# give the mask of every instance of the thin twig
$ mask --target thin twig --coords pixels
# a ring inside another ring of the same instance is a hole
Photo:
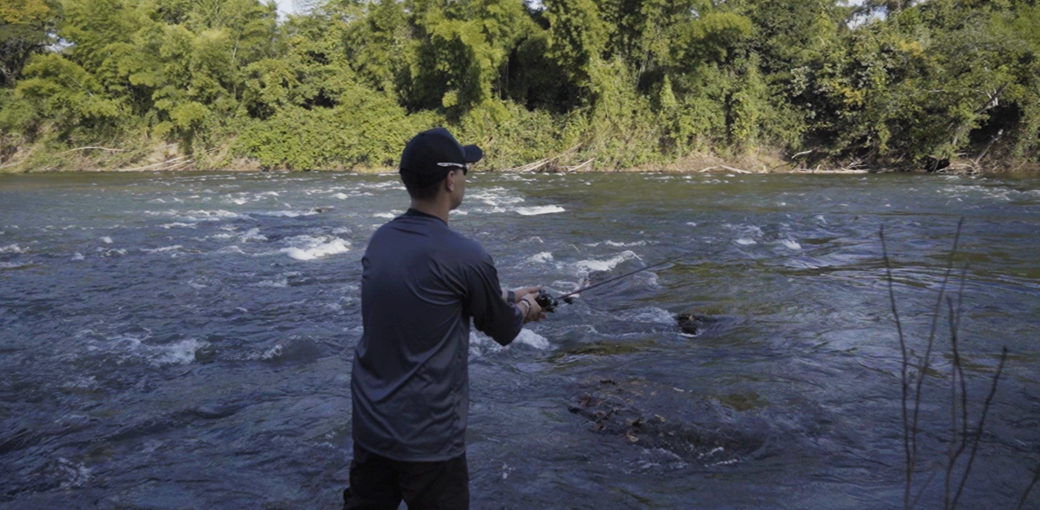
[[[968,267],[967,263],[962,271],[957,295],[958,301],[955,310],[951,298],[947,296],[947,302],[949,313],[949,322],[953,360],[951,370],[951,435],[950,450],[944,486],[944,509],[950,509],[950,493],[953,469],[957,461],[967,447],[967,393],[962,361],[959,352],[959,325],[962,314],[962,308],[964,289]],[[960,408],[962,416],[960,433],[958,433],[957,418],[957,391],[958,379],[960,383]]]
[[[931,474],[907,508],[907,510],[911,509],[915,506],[922,496],[927,488],[931,483],[934,479],[937,474],[938,474],[938,470],[933,470]]]
[[[884,232],[884,225],[881,225],[879,234],[881,242],[889,292],[891,309],[896,323],[901,355],[902,416],[906,473],[906,483],[904,497],[904,508],[908,509],[910,505],[910,489],[912,481],[913,463],[910,448],[910,441],[908,425],[908,411],[907,407],[908,389],[908,358],[905,339],[894,295],[894,285],[890,260],[888,255]]]
[[[959,306],[955,312],[951,298],[947,297],[947,303],[949,310],[949,323],[951,331],[951,345],[953,356],[953,364],[951,370],[951,444],[944,485],[944,509],[950,509],[950,493],[953,470],[957,460],[967,447],[967,408],[966,391],[962,363],[960,359],[957,334],[959,325],[960,313]],[[960,405],[963,416],[962,426],[963,430],[959,433],[957,421],[957,388],[958,376],[960,381],[961,391],[961,401]],[[958,295],[963,295],[963,285]]]
[[[966,383],[963,370],[963,364],[959,360],[959,350],[955,350],[955,356],[958,361],[957,366],[961,388],[962,430],[962,440],[966,447],[968,434],[968,421],[967,398]],[[955,331],[959,331],[959,326],[962,315],[962,302],[967,273],[969,264],[966,264],[962,272],[960,286],[958,290],[958,299],[955,324]]]
[[[944,510],[948,510],[949,506],[952,471],[958,453],[957,444],[958,431],[957,420],[957,373],[956,368],[959,362],[953,305],[951,298],[947,296],[948,316],[951,338],[951,348],[953,355],[951,370],[951,386],[950,429],[951,439],[949,448],[946,472],[944,479]]]
[[[1016,510],[1021,510],[1023,509],[1030,492],[1040,479],[1040,465],[1038,465],[1035,471],[1031,482],[1024,493]]]
[[[1002,350],[1001,358],[992,382],[990,392],[984,404],[975,435],[967,464],[951,506],[951,510],[955,509],[958,501],[962,493],[971,470],[974,459],[976,455],[984,428],[985,421],[998,385],[1008,354],[1008,350],[1006,346]]]
[[[919,417],[921,394],[930,364],[930,357],[934,344],[934,340],[940,314],[942,302],[949,276],[952,271],[953,260],[957,250],[964,219],[962,216],[958,223],[953,245],[948,262],[947,269],[942,280],[936,305],[933,311],[932,321],[925,354],[919,373],[915,392],[913,417],[911,423],[911,450],[915,461],[917,450],[917,433]]]

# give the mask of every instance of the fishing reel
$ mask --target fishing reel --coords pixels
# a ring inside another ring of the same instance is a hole
[[[567,295],[560,299],[555,298],[549,291],[543,288],[538,291],[538,294],[535,300],[545,313],[555,312],[556,307],[562,302],[568,304],[572,304],[575,299],[571,296]]]

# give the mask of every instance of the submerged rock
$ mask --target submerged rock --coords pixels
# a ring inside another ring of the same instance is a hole
[[[773,430],[754,410],[768,404],[758,395],[728,395],[717,398],[697,397],[683,390],[636,379],[622,381],[608,378],[581,383],[569,408],[571,412],[588,420],[593,432],[613,436],[649,449],[660,449],[670,452],[687,463],[708,466],[723,465],[764,457],[768,453]]]
[[[683,312],[675,316],[678,326],[683,333],[691,335],[700,335],[708,331],[717,329],[733,321],[732,317],[709,315],[694,312]]]

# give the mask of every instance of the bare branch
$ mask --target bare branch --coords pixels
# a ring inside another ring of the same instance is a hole
[[[938,472],[938,470],[933,470],[931,474],[907,508],[907,510],[911,509],[915,506],[922,496],[927,488],[931,483],[934,479]]]
[[[954,311],[952,299],[947,296],[947,303],[949,311],[949,323],[951,331],[951,344],[953,355],[953,364],[951,370],[951,440],[944,486],[944,509],[951,509],[950,493],[952,486],[953,470],[959,457],[967,447],[967,402],[962,363],[959,355],[958,340],[957,336],[960,316],[959,303],[958,310]],[[963,431],[958,430],[957,415],[957,396],[958,378],[960,382],[961,396],[960,408],[963,414]],[[959,298],[963,293],[963,277],[962,286],[959,292]]]
[[[911,447],[912,453],[916,458],[917,446],[917,432],[919,420],[920,402],[923,385],[926,378],[929,365],[942,304],[943,298],[949,277],[952,271],[953,261],[957,251],[964,218],[962,216],[958,224],[953,244],[948,261],[947,268],[941,284],[937,301],[932,314],[932,321],[925,354],[922,364],[918,371],[919,375],[915,391],[913,416],[910,427]]]
[[[988,412],[991,407],[993,398],[996,392],[998,385],[1008,354],[1008,350],[1006,346],[1002,350],[1000,361],[992,382],[990,392],[984,404],[975,435],[973,441],[971,453],[950,509],[955,509],[958,501],[962,493],[971,470],[974,459],[976,455],[983,431],[985,422]]]
[[[1040,465],[1038,465],[1035,471],[1031,482],[1024,493],[1022,497],[1019,505],[1016,510],[1022,510],[1025,504],[1032,489],[1037,483],[1040,478]]]
[[[908,395],[908,358],[905,339],[894,295],[894,285],[890,260],[888,255],[884,232],[884,225],[881,225],[879,234],[881,242],[889,292],[891,309],[896,323],[901,355],[902,418],[904,443],[906,474],[906,484],[904,498],[904,508],[908,509],[910,505],[910,489],[912,481],[913,465],[913,455],[911,454],[907,403]]]

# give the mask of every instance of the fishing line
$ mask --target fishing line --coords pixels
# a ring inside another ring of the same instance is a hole
[[[697,252],[690,251],[627,273],[603,281],[592,285],[581,285],[577,290],[558,296],[554,296],[548,291],[540,288],[536,301],[543,310],[547,312],[554,312],[556,307],[562,302],[568,304],[572,304],[574,296],[591,289],[626,278],[644,271],[650,270],[690,256]]]

